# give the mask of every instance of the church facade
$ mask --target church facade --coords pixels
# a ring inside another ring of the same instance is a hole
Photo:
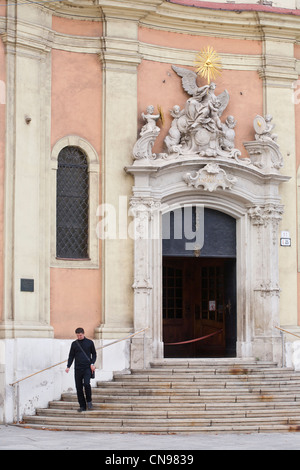
[[[111,379],[113,371],[146,367],[158,358],[252,358],[300,368],[299,292],[300,82],[300,5],[298,0],[230,2],[187,0],[72,0],[68,1],[4,2],[0,7],[0,137],[0,228],[1,252],[0,263],[1,301],[0,324],[0,422],[13,422],[17,411],[29,413],[74,387],[72,375],[64,373],[65,361],[76,327],[83,327],[98,349],[97,379]]]

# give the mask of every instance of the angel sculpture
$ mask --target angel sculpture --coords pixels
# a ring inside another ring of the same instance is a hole
[[[180,117],[184,114],[184,110],[180,110],[180,106],[176,105],[175,105],[171,111],[170,109],[170,113],[173,118],[172,124],[168,134],[164,140],[164,142],[166,146],[169,153],[176,153],[180,151],[181,147],[180,143],[181,137],[181,133],[178,128],[178,121]]]
[[[219,143],[224,131],[224,126],[220,119],[229,102],[229,94],[227,90],[216,96],[215,91],[217,85],[213,82],[208,85],[198,87],[197,82],[197,75],[194,71],[176,66],[171,67],[182,80],[182,84],[183,88],[190,96],[186,103],[184,110],[180,117],[176,118],[176,127],[180,133],[180,139],[177,144],[181,146],[180,154],[197,153],[203,156],[224,156],[224,150],[227,156],[232,157],[236,157],[239,151],[234,148],[234,144],[225,150],[219,146]]]

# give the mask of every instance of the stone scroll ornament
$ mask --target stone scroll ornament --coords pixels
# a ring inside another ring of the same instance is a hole
[[[188,186],[192,186],[196,188],[202,187],[206,191],[212,192],[220,188],[224,190],[227,189],[232,189],[233,185],[237,182],[237,178],[226,174],[225,170],[221,168],[217,163],[213,162],[208,164],[204,167],[198,171],[193,173],[188,173],[184,176],[184,180]]]
[[[135,160],[144,158],[155,159],[193,155],[201,157],[219,157],[239,159],[241,152],[235,148],[235,128],[237,123],[234,117],[230,115],[226,117],[225,122],[220,120],[229,102],[229,94],[227,90],[217,95],[216,90],[216,83],[209,81],[215,75],[211,72],[218,69],[212,65],[215,58],[214,51],[207,49],[204,54],[201,62],[201,53],[198,62],[198,74],[208,79],[208,84],[198,87],[197,82],[198,75],[195,71],[173,65],[172,69],[181,79],[183,89],[189,96],[183,108],[176,104],[170,112],[173,121],[167,135],[164,140],[165,153],[152,154],[152,149],[160,130],[156,123],[161,116],[160,114],[154,114],[154,106],[148,106],[146,114],[142,113],[142,118],[147,121],[140,133],[140,137],[134,147],[133,155]]]

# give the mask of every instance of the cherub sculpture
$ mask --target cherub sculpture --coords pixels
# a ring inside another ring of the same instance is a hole
[[[180,110],[180,106],[176,105],[175,105],[171,111],[170,109],[170,113],[173,118],[172,124],[168,134],[164,140],[164,142],[169,152],[170,153],[174,152],[175,153],[179,151],[181,147],[180,143],[181,137],[181,133],[178,127],[178,121],[180,117],[184,114],[184,110]]]
[[[146,112],[147,114],[142,113],[142,118],[147,122],[142,128],[140,134],[141,136],[148,132],[158,131],[160,130],[156,125],[156,121],[160,118],[160,114],[154,115],[153,116],[154,111],[154,107],[155,106],[151,105],[147,107]]]
[[[267,141],[267,140],[276,142],[278,137],[277,134],[272,133],[273,130],[275,126],[272,122],[273,118],[271,114],[267,114],[264,119],[262,116],[256,116],[256,117],[254,121],[254,127],[256,132],[255,137],[256,140],[260,140]]]
[[[133,151],[133,155],[135,160],[146,158],[155,159],[157,155],[152,153],[152,149],[156,139],[160,132],[160,128],[156,125],[156,121],[161,117],[160,114],[154,115],[154,107],[155,106],[151,105],[146,108],[146,113],[141,113],[142,118],[147,122],[142,128],[140,132],[140,137],[135,144]]]
[[[223,150],[227,151],[231,151],[234,148],[235,144],[235,133],[234,129],[236,125],[237,122],[233,116],[229,115],[226,120],[224,124],[222,124],[223,135],[221,137],[220,142],[220,146]]]

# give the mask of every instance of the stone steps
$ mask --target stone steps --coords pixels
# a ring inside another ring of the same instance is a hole
[[[152,396],[148,394],[134,395],[129,396],[125,394],[121,395],[98,395],[93,391],[93,403],[115,403],[124,402],[132,404],[135,403],[146,403],[148,407],[149,404],[158,403],[165,404],[169,403],[174,404],[183,404],[188,403],[192,404],[203,403],[227,403],[240,403],[266,403],[270,402],[275,403],[277,402],[300,403],[300,394],[280,394],[276,396],[269,394],[250,394],[239,395],[235,394],[221,393],[216,395],[211,393],[191,396],[173,395],[161,395],[153,394]],[[69,394],[67,398],[77,403],[77,398],[75,394],[71,398]],[[64,394],[62,399],[66,399],[66,395]]]
[[[231,410],[240,409],[241,406],[239,402],[227,402],[225,409],[223,402],[213,402],[183,403],[170,402],[168,401],[155,400],[150,402],[152,411],[161,409],[166,410],[182,410],[187,412],[191,411],[200,411],[221,412]],[[290,411],[294,413],[299,409],[299,401],[294,401],[290,402],[269,400],[271,401],[247,402],[243,402],[242,407],[243,411],[247,411],[248,409],[259,412],[262,410],[268,410]],[[103,402],[100,403],[93,400],[93,406],[94,410],[116,410],[120,411],[125,410],[134,410],[149,411],[149,399],[147,403],[138,401],[114,402],[107,403]],[[62,400],[49,402],[49,409],[60,409],[64,410],[73,409],[77,410],[78,406],[76,397],[74,395],[69,398],[71,401]]]
[[[173,419],[179,418],[195,420],[193,419],[240,418],[251,418],[270,417],[270,409],[251,409],[244,410],[240,408],[228,410],[194,409],[189,409],[159,408],[148,410],[144,408],[140,409],[103,409],[94,407],[93,410],[86,413],[90,419],[101,418],[116,418],[124,420],[127,419],[152,419],[156,418]],[[72,408],[66,408],[62,409],[58,408],[36,409],[36,416],[41,416],[55,418],[62,415],[68,418],[73,417],[78,419],[78,413],[75,406]],[[287,418],[300,419],[300,410],[298,406],[297,410],[285,408],[281,409],[272,409],[272,418]]]
[[[258,390],[263,389],[281,390],[285,388],[289,390],[299,390],[300,384],[300,380],[280,381],[275,379],[272,381],[266,381],[265,379],[263,385],[261,381],[249,381],[242,379],[239,381],[222,381],[220,380],[214,381],[207,379],[206,381],[198,380],[189,381],[189,392],[191,393],[195,391],[207,389],[211,390],[212,389],[218,390],[219,389],[233,389],[237,390],[246,389]],[[129,381],[99,384],[97,385],[102,391],[111,390],[121,391],[122,389],[126,389],[126,391],[132,390],[161,389],[180,389],[185,392],[186,388],[186,381],[179,382],[174,380],[170,382],[164,381],[156,381],[150,379],[149,381],[130,382]]]
[[[201,432],[287,432],[300,430],[300,374],[288,368],[282,369],[271,363],[260,363],[255,361],[229,360],[173,360],[155,361],[148,370],[133,370],[128,373],[116,373],[112,382],[98,382],[93,391],[93,410],[81,413],[77,412],[78,405],[76,393],[64,393],[59,401],[50,401],[48,409],[36,409],[36,416],[23,416],[23,425],[34,427],[51,429],[105,432],[180,433]]]
[[[300,418],[282,417],[238,417],[214,418],[210,417],[206,418],[148,418],[150,419],[133,417],[132,419],[126,418],[102,418],[93,417],[90,411],[74,417],[61,416],[55,417],[35,416],[35,419],[29,418],[25,421],[27,425],[41,428],[67,430],[107,432],[128,432],[169,433],[184,432],[188,433],[195,432],[260,432],[288,432],[300,430]],[[89,419],[82,415],[90,413]]]

